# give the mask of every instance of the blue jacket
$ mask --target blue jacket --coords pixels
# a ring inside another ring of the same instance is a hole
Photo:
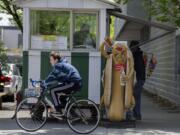
[[[65,82],[69,83],[70,82],[78,82],[82,80],[82,79],[77,69],[72,65],[68,63],[66,59],[62,58],[61,58],[59,62],[53,66],[53,70],[52,71],[45,80],[44,82],[47,87],[57,83],[58,82],[63,82],[61,83]]]

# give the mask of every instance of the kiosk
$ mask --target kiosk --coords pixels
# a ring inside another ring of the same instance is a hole
[[[108,20],[107,9],[119,9],[119,5],[115,3],[110,2],[106,0],[17,0],[16,4],[23,8],[23,68],[24,66],[23,75],[23,89],[31,86],[29,79],[31,78],[39,80],[39,79],[43,79],[47,76],[51,69],[49,62],[49,53],[52,51],[59,51],[61,55],[67,58],[69,62],[73,64],[79,71],[83,79],[83,87],[79,95],[83,98],[88,98],[94,101],[98,104],[100,103],[101,91],[101,76],[103,68],[104,61],[101,56],[99,49],[100,45],[103,41],[108,32]]]

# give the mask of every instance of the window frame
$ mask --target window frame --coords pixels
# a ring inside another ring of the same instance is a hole
[[[70,32],[69,39],[70,37],[69,44],[68,43],[69,47],[70,48],[64,49],[66,50],[62,49],[55,49],[58,51],[79,51],[81,52],[98,51],[99,45],[100,32],[99,31],[99,10],[92,10],[76,9],[47,9],[41,8],[43,9],[32,8],[29,13],[30,19],[31,20],[31,12],[34,11],[50,11],[69,12],[70,16],[70,24],[69,28],[70,30],[69,34]],[[73,48],[73,39],[74,23],[74,15],[75,13],[90,14],[95,14],[96,16],[96,28],[97,26],[96,33],[96,47],[91,49],[83,48]],[[29,49],[32,50],[40,50],[49,51],[53,49],[43,49],[45,48],[39,49],[35,49],[31,47],[31,36],[32,34],[30,30],[29,31]],[[31,21],[29,23],[29,27],[31,30]]]

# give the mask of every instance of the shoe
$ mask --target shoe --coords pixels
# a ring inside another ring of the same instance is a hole
[[[138,116],[134,118],[137,120],[140,121],[142,120],[142,117],[140,116]]]
[[[142,121],[142,117],[141,114],[134,113],[133,115],[135,118],[135,119],[140,121],[141,119]]]
[[[64,116],[60,113],[55,111],[56,112],[52,111],[54,112],[50,112],[49,115],[51,117],[55,117],[55,118]]]
[[[135,120],[134,115],[133,117],[133,112],[131,111],[127,111],[126,114],[126,119],[127,121],[131,121]]]
[[[126,115],[126,120],[129,121],[135,121],[137,119],[132,115],[128,115],[130,114]]]

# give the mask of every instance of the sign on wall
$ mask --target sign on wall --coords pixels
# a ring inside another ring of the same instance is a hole
[[[31,48],[34,49],[55,49],[62,50],[66,50],[68,46],[67,43],[67,37],[63,36],[47,35],[39,35],[41,36],[36,35],[32,35],[31,38]]]

